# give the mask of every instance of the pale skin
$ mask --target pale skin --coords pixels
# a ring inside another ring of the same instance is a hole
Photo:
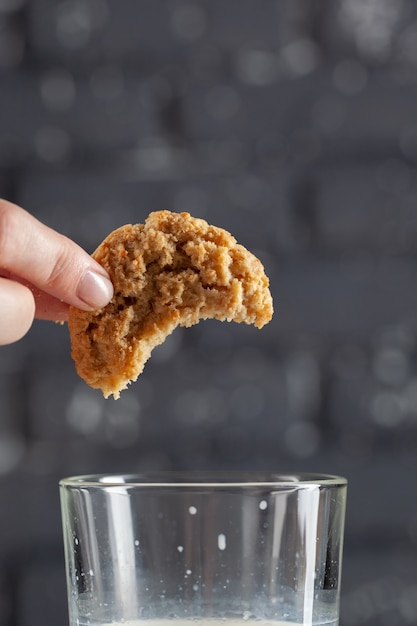
[[[35,318],[63,322],[67,320],[70,304],[85,310],[94,310],[105,306],[110,300],[113,294],[113,287],[105,270],[85,251],[71,240],[43,224],[22,208],[5,200],[0,200],[0,345],[10,344],[22,338],[29,330]]]

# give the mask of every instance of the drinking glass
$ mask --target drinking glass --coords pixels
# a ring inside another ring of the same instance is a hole
[[[186,626],[192,621],[198,626],[246,626],[246,622],[257,621],[257,626],[299,624],[305,626],[338,625],[343,535],[347,480],[336,476],[308,474],[240,473],[212,473],[172,473],[117,476],[95,475],[67,478],[60,482],[70,626],[103,626],[107,625],[144,626]]]

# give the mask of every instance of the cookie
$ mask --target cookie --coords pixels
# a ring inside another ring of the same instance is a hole
[[[153,350],[178,326],[189,327],[204,319],[213,318],[223,321],[245,322],[261,328],[272,318],[273,308],[268,279],[261,262],[229,233],[187,213],[161,211],[150,214],[144,224],[122,226],[110,234],[92,255],[108,272],[114,286],[114,296],[110,303],[99,311],[87,312],[71,307],[69,317],[69,328],[73,358],[79,375],[93,388],[101,389],[104,396],[118,398],[121,391],[138,378]]]

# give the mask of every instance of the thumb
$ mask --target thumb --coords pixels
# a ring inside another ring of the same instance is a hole
[[[3,275],[14,276],[23,282],[28,283],[59,300],[83,309],[91,310],[101,308],[109,302],[113,294],[113,287],[106,271],[79,246],[69,239],[43,224],[24,210],[17,206],[6,201],[0,201],[0,270]]]

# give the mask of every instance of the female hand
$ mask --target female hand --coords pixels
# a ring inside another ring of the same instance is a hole
[[[113,287],[106,271],[81,248],[71,240],[43,224],[21,208],[4,200],[0,200],[0,346],[16,341],[25,335],[35,318],[58,321],[66,321],[70,304],[89,311],[106,306],[113,294]]]

